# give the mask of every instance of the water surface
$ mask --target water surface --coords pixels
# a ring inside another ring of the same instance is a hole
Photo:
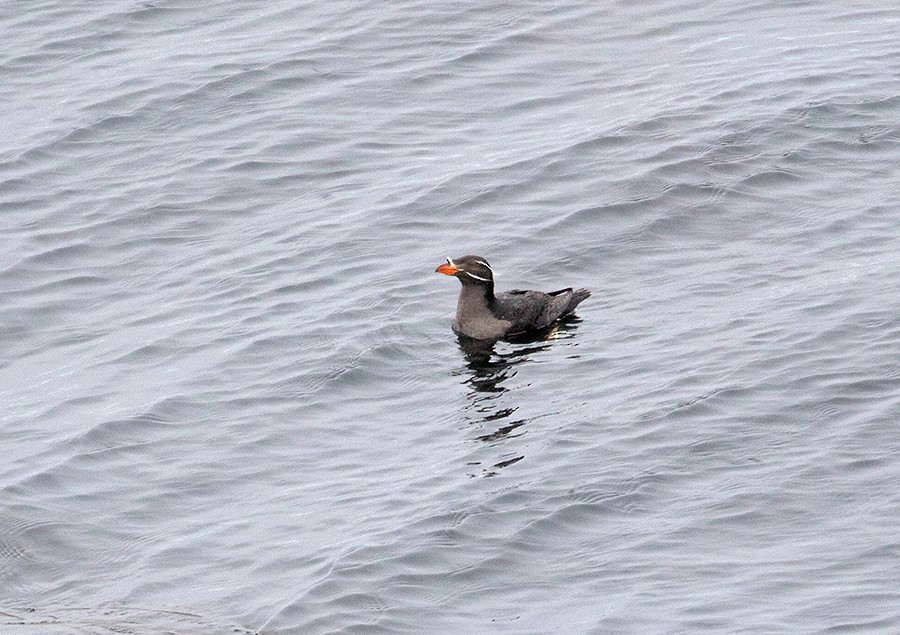
[[[4,250],[0,254],[0,625],[9,633],[469,633],[896,632],[900,630],[899,435],[900,258],[900,71],[895,50],[900,14],[890,3],[823,6],[799,2],[510,5],[275,2],[260,8],[223,0],[209,5],[119,0],[93,5],[48,2],[0,8],[0,207]],[[500,289],[586,286],[595,293],[551,339],[474,351],[461,347],[449,330],[459,284],[432,271],[443,259],[468,253],[489,258]]]

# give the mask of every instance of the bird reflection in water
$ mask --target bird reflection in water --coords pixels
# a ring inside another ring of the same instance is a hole
[[[547,331],[531,335],[526,338],[516,338],[502,343],[459,337],[459,345],[466,361],[465,366],[456,370],[453,374],[466,377],[463,383],[468,386],[467,404],[464,409],[464,418],[481,433],[473,438],[491,446],[524,435],[523,427],[530,419],[522,416],[514,417],[520,407],[515,402],[516,391],[527,388],[527,384],[513,387],[502,385],[509,379],[516,376],[518,366],[527,363],[542,352],[552,347],[556,340],[572,338],[580,319],[573,317]],[[521,461],[525,457],[514,450],[500,455],[504,459],[494,463],[488,468],[483,468],[481,476],[495,476],[498,470]],[[470,466],[481,465],[481,461],[473,461]]]

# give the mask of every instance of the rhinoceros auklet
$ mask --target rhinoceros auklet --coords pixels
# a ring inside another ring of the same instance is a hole
[[[453,329],[456,333],[470,338],[484,340],[516,336],[545,329],[561,318],[573,312],[577,305],[592,294],[588,290],[567,288],[547,293],[530,290],[514,290],[494,294],[493,270],[483,257],[468,255],[457,259],[447,258],[447,263],[437,267],[436,272],[457,277],[462,284]]]

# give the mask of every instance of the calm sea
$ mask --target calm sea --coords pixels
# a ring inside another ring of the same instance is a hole
[[[0,633],[13,635],[419,633],[899,633],[900,624],[900,11],[895,2],[514,2],[245,2],[12,0],[0,5],[0,499]],[[433,272],[444,259],[471,253],[491,261],[500,289],[588,286],[594,295],[548,340],[473,351],[460,346],[450,329],[459,283]]]

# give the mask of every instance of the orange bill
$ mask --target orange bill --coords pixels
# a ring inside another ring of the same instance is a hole
[[[434,271],[450,276],[456,275],[459,270],[455,267],[449,264],[444,264],[440,266]]]

